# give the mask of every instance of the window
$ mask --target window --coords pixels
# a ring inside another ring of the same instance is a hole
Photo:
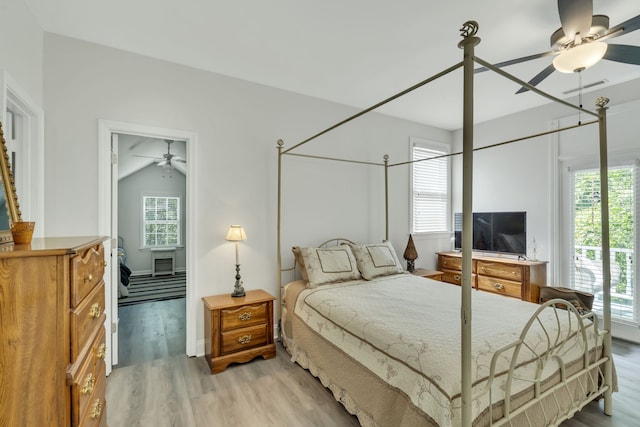
[[[638,166],[633,164],[611,167],[608,172],[609,198],[611,296],[611,310],[613,318],[634,323],[640,323],[639,300],[636,284],[638,258],[636,247],[638,240],[638,211],[636,207],[638,199]],[[573,237],[571,279],[573,288],[586,291],[594,294],[594,310],[602,311],[603,300],[602,243],[600,205],[600,178],[598,169],[584,169],[572,172],[572,192],[573,196],[572,219],[572,233]]]
[[[412,183],[412,204],[411,209],[413,233],[446,232],[449,228],[449,156],[449,150],[446,145],[412,139],[411,144],[412,158],[414,162],[411,169]],[[422,161],[416,160],[429,159]]]
[[[145,247],[179,246],[181,243],[180,228],[180,210],[181,202],[180,197],[174,196],[143,196],[143,233],[142,240]]]

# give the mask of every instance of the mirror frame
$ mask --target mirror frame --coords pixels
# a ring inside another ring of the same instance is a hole
[[[10,224],[21,221],[21,214],[13,175],[11,171],[7,147],[2,127],[2,123],[0,123],[0,186],[3,187],[4,191]],[[10,230],[0,230],[0,244],[10,243],[14,241]]]

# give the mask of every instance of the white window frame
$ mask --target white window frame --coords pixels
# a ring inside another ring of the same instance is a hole
[[[140,215],[141,227],[140,234],[141,232],[141,247],[144,249],[171,247],[182,247],[182,196],[179,194],[169,194],[147,193],[141,194],[141,211]],[[167,224],[172,223],[177,223],[177,241],[175,244],[157,245],[147,245],[145,233],[147,221],[146,219],[145,200],[148,198],[173,198],[177,199],[177,203],[178,211],[176,220],[166,220],[158,222]]]
[[[416,168],[429,164],[431,161],[413,162],[414,156],[414,147],[430,150],[434,150],[449,155],[451,151],[451,147],[447,144],[424,139],[415,137],[410,137],[410,151],[409,156],[412,162],[410,169],[409,181],[410,189],[410,216],[410,229],[412,234],[421,235],[429,235],[451,233],[451,225],[452,221],[451,214],[451,161],[450,157],[443,158],[446,163],[446,170],[443,175],[446,180],[446,193],[444,196],[446,207],[443,220],[443,225],[442,229],[423,230],[417,230],[415,225],[416,221],[416,214],[415,210],[416,200],[416,196],[414,188],[414,177]]]
[[[567,271],[569,283],[573,286],[573,271],[575,271],[577,262],[574,255],[575,242],[573,233],[574,227],[574,220],[573,216],[574,206],[574,174],[582,171],[597,170],[599,166],[596,162],[582,159],[578,161],[567,162],[567,184],[569,188],[569,202],[566,221],[568,234],[568,245],[566,249],[569,253],[563,254],[569,258],[569,270]],[[634,297],[635,315],[633,319],[619,317],[612,309],[612,320],[617,322],[636,326],[640,326],[640,293],[638,289],[638,279],[640,271],[639,260],[640,262],[640,230],[638,227],[640,223],[640,213],[637,207],[640,201],[640,193],[638,187],[634,188],[636,205],[634,223],[634,240],[635,252],[633,261],[635,284]],[[640,161],[640,153],[635,152],[624,155],[616,153],[609,156],[608,168],[611,169],[625,167],[635,166],[637,175],[639,169]],[[597,312],[597,303],[594,302],[594,308]],[[636,186],[639,178],[636,174]],[[613,265],[611,269],[616,269]]]

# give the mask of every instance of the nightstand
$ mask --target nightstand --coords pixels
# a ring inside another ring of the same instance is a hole
[[[231,363],[245,363],[261,355],[265,360],[276,357],[273,326],[273,302],[275,298],[264,290],[251,290],[246,292],[246,296],[234,298],[228,294],[203,297],[205,312],[205,357],[213,375],[223,371]]]
[[[412,273],[412,274],[423,277],[428,278],[439,281],[443,280],[442,279],[443,272],[439,271],[421,268],[417,268]]]

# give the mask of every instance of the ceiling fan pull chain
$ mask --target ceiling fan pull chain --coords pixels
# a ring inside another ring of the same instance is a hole
[[[581,108],[583,107],[582,96],[582,92],[583,88],[582,83],[582,73],[583,72],[579,71],[577,73],[579,77],[579,107]],[[578,124],[580,127],[581,123],[581,110],[578,110]]]

